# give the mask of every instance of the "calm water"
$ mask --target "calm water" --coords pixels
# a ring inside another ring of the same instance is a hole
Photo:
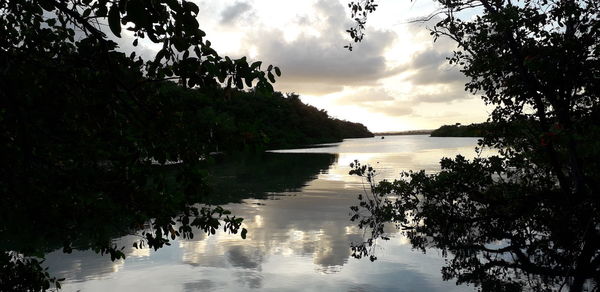
[[[474,291],[473,287],[455,285],[441,280],[440,269],[444,262],[437,251],[431,250],[426,254],[412,250],[404,238],[398,234],[389,241],[380,244],[377,252],[378,260],[373,263],[366,259],[358,260],[350,257],[349,242],[361,240],[362,233],[349,218],[349,207],[357,204],[356,198],[364,186],[360,178],[348,175],[350,161],[356,160],[374,165],[379,174],[378,179],[393,179],[401,170],[422,169],[432,172],[439,170],[439,158],[446,156],[453,156],[459,153],[472,158],[477,138],[433,138],[425,136],[388,136],[363,139],[349,139],[342,142],[306,149],[278,150],[253,157],[239,157],[225,161],[214,170],[211,179],[222,196],[214,202],[236,201],[225,206],[236,215],[243,217],[249,236],[243,241],[239,236],[220,233],[206,237],[203,233],[191,240],[180,240],[156,252],[146,249],[134,249],[130,246],[137,238],[129,236],[116,240],[117,244],[126,247],[127,260],[113,262],[90,251],[68,253],[56,252],[48,254],[47,261],[51,272],[58,277],[65,277],[64,291],[337,291]]]

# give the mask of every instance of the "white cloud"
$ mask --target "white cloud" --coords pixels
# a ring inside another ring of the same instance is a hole
[[[395,100],[391,93],[379,86],[372,86],[368,87],[365,87],[354,90],[350,93],[340,98],[335,101],[339,104],[358,103],[358,104],[382,101],[391,101]]]

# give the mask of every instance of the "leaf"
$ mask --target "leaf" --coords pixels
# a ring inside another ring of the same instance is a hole
[[[55,9],[54,5],[52,1],[44,0],[40,1],[38,1],[39,4],[44,10],[49,11],[53,11]]]
[[[126,6],[128,20],[134,23],[138,27],[146,27],[149,21],[147,16],[149,16],[147,12],[143,1],[137,0],[133,0],[128,2],[127,7]],[[149,31],[148,30],[148,34],[151,35],[154,33]]]
[[[82,15],[83,18],[87,18],[91,13],[92,9],[91,11],[91,8],[86,8],[88,9],[85,9]]]
[[[138,39],[136,38],[133,42],[133,46],[137,46],[138,44]]]
[[[247,77],[243,80],[245,80],[245,83],[247,87],[252,87],[252,82],[253,78],[251,77]],[[229,214],[231,213],[226,213]]]
[[[180,37],[176,36],[171,38],[171,42],[174,46],[179,52],[182,52],[188,49],[189,47],[188,43],[184,42],[186,41]]]
[[[105,17],[107,12],[107,10],[106,6],[101,6],[95,11],[95,15],[99,17]]]
[[[271,83],[275,83],[276,82],[275,79],[274,75],[270,72],[269,71],[267,75],[268,77],[268,78]]]
[[[119,3],[119,8],[121,13],[125,13],[126,11],[127,4],[128,0],[120,0]]]
[[[165,49],[161,49],[157,54],[155,58],[155,62],[156,61],[160,62],[163,58],[168,58],[168,51]]]
[[[247,231],[247,229],[243,228],[241,232],[241,235],[242,239],[246,239]]]
[[[179,11],[181,7],[179,4],[179,2],[175,0],[166,0],[165,2],[171,10],[175,11]]]
[[[197,15],[199,13],[199,9],[197,5],[195,3],[186,1],[182,3],[184,8],[185,9],[193,12]]]
[[[250,67],[253,71],[255,69],[260,68],[260,67],[262,63],[261,61],[257,61],[257,62],[252,63]]]
[[[281,75],[281,72],[279,67],[274,67],[275,72],[278,77],[282,76]]]
[[[111,30],[116,36],[120,38],[121,27],[120,18],[120,12],[117,5],[112,5],[108,13],[108,20],[109,26]]]

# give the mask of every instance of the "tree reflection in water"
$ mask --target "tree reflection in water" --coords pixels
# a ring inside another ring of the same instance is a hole
[[[373,261],[377,259],[375,252],[378,240],[387,240],[389,236],[384,227],[388,224],[393,224],[407,237],[414,248],[425,252],[430,248],[440,249],[448,261],[442,272],[444,280],[455,278],[458,283],[472,283],[487,291],[520,291],[527,288],[537,291],[562,290],[567,287],[572,291],[579,280],[591,290],[598,291],[600,282],[600,230],[597,198],[564,196],[549,177],[520,175],[509,169],[497,156],[475,159],[470,161],[459,155],[454,159],[445,158],[441,162],[442,171],[437,174],[427,174],[423,171],[402,173],[400,180],[375,182],[375,170],[369,166],[354,162],[350,174],[364,177],[370,186],[370,190],[359,196],[360,205],[351,207],[353,214],[351,219],[368,232],[364,241],[352,245],[353,257],[360,258],[367,256]]]

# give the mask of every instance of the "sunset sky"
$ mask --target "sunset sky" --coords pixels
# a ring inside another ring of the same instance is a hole
[[[409,21],[427,15],[437,8],[430,0],[379,0],[379,8],[369,19],[365,40],[351,52],[342,47],[350,42],[345,30],[352,26],[347,6],[348,0],[304,0],[300,1],[266,0],[226,0],[220,1],[197,1],[201,11],[198,16],[201,27],[220,54],[235,57],[247,56],[253,60],[260,60],[280,67],[284,75],[275,83],[275,89],[284,92],[297,92],[305,102],[325,110],[334,117],[363,123],[372,131],[394,131],[436,128],[444,124],[481,122],[486,120],[489,111],[479,97],[470,95],[464,92],[465,77],[454,67],[447,64],[446,58],[456,46],[450,40],[438,40],[435,44],[427,29],[431,24],[414,23]]]

